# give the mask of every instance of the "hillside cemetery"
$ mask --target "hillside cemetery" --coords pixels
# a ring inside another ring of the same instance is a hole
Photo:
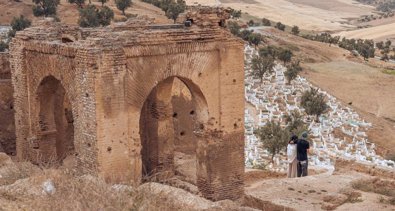
[[[254,168],[265,168],[280,172],[286,171],[287,165],[286,152],[284,151],[274,157],[274,163],[270,162],[270,156],[268,150],[264,149],[258,137],[254,134],[254,130],[265,125],[268,122],[273,120],[280,123],[284,128],[286,124],[284,115],[288,115],[293,111],[298,111],[302,116],[304,122],[308,125],[310,140],[313,154],[309,156],[309,165],[320,167],[328,169],[333,169],[335,158],[341,158],[358,162],[369,165],[375,165],[382,168],[395,168],[395,161],[387,160],[375,153],[375,145],[368,137],[367,132],[372,126],[372,124],[364,120],[351,108],[342,104],[334,97],[322,90],[318,89],[327,98],[328,111],[319,117],[319,122],[314,121],[315,117],[307,115],[300,106],[302,93],[308,90],[317,88],[304,78],[299,76],[288,85],[284,73],[287,69],[281,64],[277,63],[271,73],[265,75],[263,80],[258,79],[251,76],[250,62],[253,56],[258,54],[256,50],[251,46],[245,46],[245,98],[246,102],[245,115],[245,163],[247,167]]]

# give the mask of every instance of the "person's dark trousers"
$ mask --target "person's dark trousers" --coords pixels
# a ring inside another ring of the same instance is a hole
[[[308,176],[308,162],[307,160],[305,161],[300,161],[298,162],[297,173],[297,177],[301,177]]]

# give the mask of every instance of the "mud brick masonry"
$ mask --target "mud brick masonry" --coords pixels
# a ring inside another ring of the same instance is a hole
[[[213,200],[236,199],[243,196],[244,153],[244,66],[243,43],[224,29],[229,14],[223,9],[202,8],[190,11],[178,20],[179,24],[163,25],[154,25],[139,19],[102,28],[80,28],[50,21],[45,21],[16,35],[10,46],[10,59],[14,97],[17,157],[35,162],[47,162],[53,159],[61,160],[70,155],[75,156],[77,171],[98,175],[110,182],[124,182],[139,184],[147,177],[154,175],[162,180],[174,176],[174,153],[179,144],[189,144],[187,148],[196,155],[196,186],[205,197]],[[175,100],[174,91],[176,85],[183,88],[180,95],[190,101]]]

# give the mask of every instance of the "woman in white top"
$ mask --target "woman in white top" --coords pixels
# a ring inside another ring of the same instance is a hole
[[[298,137],[295,135],[294,134],[291,138],[291,139],[288,144],[287,149],[288,167],[288,175],[287,173],[288,178],[292,178],[297,177],[297,145]]]

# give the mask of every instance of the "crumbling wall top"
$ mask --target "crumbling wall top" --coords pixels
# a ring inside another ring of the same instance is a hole
[[[199,42],[222,42],[220,43],[231,42],[240,43],[242,42],[225,29],[225,21],[230,17],[229,13],[230,9],[205,7],[190,7],[183,17],[183,22],[176,24],[153,24],[154,20],[144,16],[131,19],[125,22],[119,23],[114,23],[108,27],[87,28],[83,28],[73,25],[69,25],[57,22],[52,19],[48,18],[36,23],[36,25],[18,33],[11,43],[22,42],[26,49],[48,53],[60,54],[68,56],[73,56],[78,49],[107,49],[122,48],[134,46],[164,45],[169,44]]]
[[[190,6],[192,7],[188,7],[188,9],[184,16],[186,20],[190,20],[195,24],[199,26],[217,26],[224,27],[225,25],[225,21],[230,18],[230,9],[228,8],[217,7],[201,6]]]

